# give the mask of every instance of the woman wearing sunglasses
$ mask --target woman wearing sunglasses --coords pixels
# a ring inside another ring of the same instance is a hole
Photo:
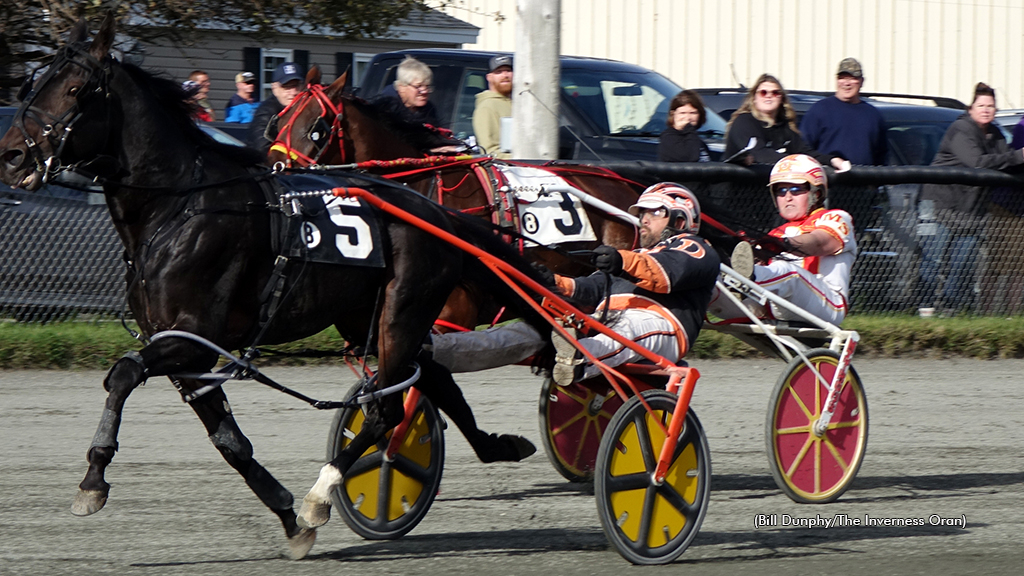
[[[796,125],[796,115],[781,84],[774,76],[763,73],[753,85],[740,107],[734,112],[726,128],[726,146],[724,154],[726,161],[749,165],[753,163],[773,164],[785,156],[792,154],[808,154],[823,164],[830,165],[838,170],[849,169],[849,162],[839,157],[821,153],[807,145],[801,137]]]

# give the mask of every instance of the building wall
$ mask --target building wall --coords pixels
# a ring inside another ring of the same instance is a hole
[[[374,54],[386,51],[426,47],[445,48],[460,48],[461,44],[453,43],[423,42],[396,40],[367,40],[353,41],[331,40],[311,35],[283,35],[275,39],[258,43],[245,36],[219,33],[189,46],[174,46],[168,43],[149,43],[144,45],[145,55],[142,65],[145,69],[162,71],[178,81],[185,81],[191,71],[198,69],[207,72],[210,77],[211,87],[209,100],[216,113],[216,120],[224,120],[224,109],[231,95],[235,93],[234,77],[237,73],[245,70],[243,52],[244,48],[277,48],[309,51],[309,64],[318,64],[322,71],[324,84],[336,79],[335,62],[335,52]]]
[[[865,90],[947,96],[970,102],[976,82],[983,81],[995,87],[1000,108],[1024,108],[1024,0],[562,0],[561,54],[617,59],[655,69],[686,87],[724,87],[751,84],[762,72],[774,73],[789,89],[833,90],[836,67],[842,58],[852,56],[861,61],[865,71]],[[516,0],[450,0],[443,5],[433,0],[427,4],[482,28],[476,44],[466,44],[466,48],[515,51]]]

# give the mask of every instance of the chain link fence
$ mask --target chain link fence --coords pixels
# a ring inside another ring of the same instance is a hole
[[[851,313],[1008,315],[1024,313],[1024,181],[992,170],[921,167],[858,167],[845,174],[830,174],[829,207],[845,209],[853,216],[859,252],[851,277]],[[99,195],[80,193],[58,198],[10,192],[0,199],[0,318],[28,322],[116,318],[124,305],[124,276],[123,249]],[[748,168],[719,164],[669,164],[646,162],[619,163],[603,165],[643,184],[672,180],[687,185],[699,195],[705,212],[731,228],[757,235],[781,224],[766,188],[769,166]],[[961,184],[986,187],[986,201],[977,215],[938,210],[918,200],[924,183]]]

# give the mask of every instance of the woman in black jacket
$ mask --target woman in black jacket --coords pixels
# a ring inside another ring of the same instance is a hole
[[[696,131],[706,122],[706,112],[703,102],[698,93],[692,90],[684,90],[675,96],[670,103],[667,121],[668,128],[660,134],[658,150],[658,160],[664,162],[710,162],[710,155],[707,146],[700,138]]]
[[[726,128],[726,146],[724,154],[725,160],[749,165],[753,163],[773,164],[785,156],[793,154],[808,154],[824,165],[830,165],[838,170],[849,169],[849,163],[842,158],[818,152],[803,141],[797,128],[796,115],[781,84],[774,76],[763,73],[753,85],[742,104],[733,114]]]

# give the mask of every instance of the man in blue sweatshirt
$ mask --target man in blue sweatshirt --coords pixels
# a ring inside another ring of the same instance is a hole
[[[855,165],[885,165],[888,152],[886,129],[881,115],[875,107],[859,98],[864,79],[861,65],[855,58],[846,58],[840,62],[837,74],[837,89],[835,95],[816,102],[803,117],[800,128],[804,140],[812,147],[822,153],[835,155],[846,159]]]

